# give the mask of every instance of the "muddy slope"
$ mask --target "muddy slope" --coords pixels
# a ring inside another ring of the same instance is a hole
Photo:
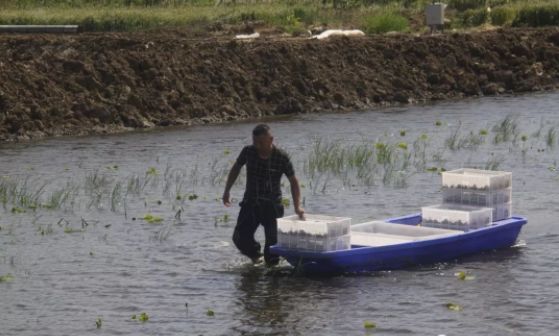
[[[473,34],[450,34],[432,37],[417,37],[405,35],[356,38],[337,38],[326,41],[299,39],[266,39],[250,42],[237,42],[229,40],[192,40],[178,32],[121,34],[88,34],[71,36],[35,35],[0,35],[0,141],[35,138],[47,136],[101,133],[159,126],[215,122],[271,115],[339,110],[350,110],[390,104],[406,104],[421,101],[556,89],[559,85],[559,28],[522,30],[502,30]]]

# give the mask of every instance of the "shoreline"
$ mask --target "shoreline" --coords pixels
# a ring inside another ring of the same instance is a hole
[[[265,38],[249,41],[237,41],[229,39],[193,39],[178,31],[142,33],[94,33],[74,35],[0,35],[0,142],[22,141],[69,135],[113,134],[133,130],[167,126],[196,125],[305,113],[359,111],[377,108],[484,96],[549,91],[559,89],[559,27],[546,28],[500,29],[484,32],[419,36],[404,34],[363,37],[338,37],[320,41],[297,38]]]

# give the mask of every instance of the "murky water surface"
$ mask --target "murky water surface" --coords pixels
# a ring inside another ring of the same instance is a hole
[[[5,335],[305,335],[529,335],[552,335],[558,330],[557,311],[559,305],[558,254],[559,174],[556,170],[559,150],[559,93],[528,96],[480,99],[360,113],[300,116],[287,120],[270,122],[277,144],[290,153],[303,186],[306,212],[350,216],[354,223],[418,212],[421,206],[440,202],[440,176],[428,168],[489,167],[513,171],[513,212],[529,219],[521,234],[524,246],[477,255],[443,264],[425,265],[410,269],[353,276],[310,278],[292,274],[287,263],[273,272],[249,264],[235,249],[230,240],[239,207],[225,208],[220,202],[226,171],[242,147],[249,142],[253,124],[243,123],[100,137],[68,138],[0,147],[0,250],[0,334]],[[376,156],[363,168],[317,168],[328,145],[355,155],[360,147],[378,151],[378,142],[391,147],[390,165],[381,164]],[[454,274],[464,270],[476,278],[460,282]],[[232,190],[237,201],[243,194],[243,179]],[[492,127],[501,124],[510,115],[506,130],[500,133]],[[364,329],[365,320],[377,324],[373,332]],[[462,306],[461,312],[447,309],[448,302]],[[148,322],[137,321],[143,311],[149,315]],[[504,141],[495,144],[495,136],[506,135]],[[102,326],[95,328],[100,317]],[[286,197],[288,183],[284,180]]]

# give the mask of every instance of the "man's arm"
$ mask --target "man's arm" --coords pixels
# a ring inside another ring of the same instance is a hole
[[[300,219],[304,219],[304,210],[300,205],[301,197],[300,188],[298,180],[295,175],[290,176],[292,177],[288,177],[288,179],[290,183],[290,187],[293,200],[294,209],[296,214],[299,215]]]
[[[224,205],[228,207],[231,206],[230,195],[230,191],[237,178],[240,173],[241,169],[242,166],[241,166],[236,163],[235,163],[229,172],[225,188],[222,199]]]

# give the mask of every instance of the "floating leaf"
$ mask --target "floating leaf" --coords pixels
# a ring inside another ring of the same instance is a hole
[[[488,131],[485,129],[481,129],[479,133],[480,135],[484,136],[488,134]]]
[[[436,121],[435,124],[435,126],[441,126],[442,124],[442,122],[440,121]]]
[[[195,194],[192,194],[188,196],[188,199],[191,201],[198,199],[199,196]]]
[[[96,326],[98,329],[101,328],[102,324],[102,319],[99,317],[98,317],[95,323],[96,323]]]
[[[528,139],[526,135],[522,135],[521,137],[521,141],[525,142],[526,140],[527,142],[527,138]]]
[[[146,170],[146,175],[151,175],[153,176],[158,175],[158,172],[156,168],[154,167],[149,167],[147,171]]]
[[[142,312],[139,317],[139,321],[142,322],[147,322],[149,319],[149,317],[147,313],[143,312]]]
[[[455,275],[458,279],[463,281],[468,280],[474,280],[475,278],[474,276],[470,275],[469,275],[465,272],[464,271],[460,271],[460,272],[455,273]]]
[[[406,135],[406,131],[405,130],[401,130],[400,132],[400,136],[405,136]]]
[[[375,148],[378,150],[382,150],[386,148],[386,145],[384,143],[380,142],[375,144]]]
[[[364,324],[364,328],[367,329],[372,329],[376,328],[376,324],[370,321],[365,321]]]
[[[454,311],[461,311],[463,309],[460,305],[453,303],[448,303],[445,305],[447,309]]]
[[[14,277],[10,274],[5,274],[7,275],[0,276],[0,283],[5,282],[9,282],[13,281]]]
[[[230,150],[229,149],[225,149],[224,151],[224,155],[229,155],[230,154]]]
[[[151,224],[155,223],[159,223],[160,222],[164,220],[161,217],[152,215],[153,214],[146,214],[143,218],[145,221]]]
[[[407,143],[403,142],[400,142],[398,145],[399,148],[405,150],[409,149],[408,148],[408,147]]]
[[[286,198],[282,198],[281,201],[282,205],[286,208],[289,208],[290,204],[290,199]]]
[[[21,208],[17,207],[13,207],[11,210],[12,213],[14,214],[18,214],[25,213],[25,210]]]
[[[215,315],[214,311],[210,309],[208,309],[206,313],[207,316],[212,317]]]
[[[69,227],[65,227],[64,229],[64,233],[70,234],[74,233],[78,233],[83,232],[85,231],[81,229],[76,229]]]
[[[135,314],[133,315],[132,315],[131,319],[134,320],[138,319],[137,318],[136,314]]]

